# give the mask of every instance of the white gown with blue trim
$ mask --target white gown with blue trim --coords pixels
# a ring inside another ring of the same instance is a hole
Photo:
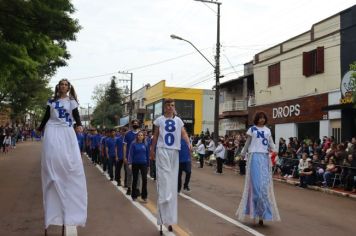
[[[50,106],[50,117],[45,127],[43,145],[41,164],[42,168],[42,180],[43,198],[45,221],[45,229],[50,225],[60,225],[85,226],[87,215],[87,195],[86,180],[82,160],[75,132],[73,128],[73,123],[72,110],[78,107],[78,103],[74,100],[67,98],[55,101],[51,100],[46,104]]]

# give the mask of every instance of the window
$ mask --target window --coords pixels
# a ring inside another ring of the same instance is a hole
[[[317,49],[307,52],[303,52],[303,75],[306,77],[313,76],[311,75],[319,74],[324,72],[324,47],[317,47]]]
[[[280,63],[277,63],[268,67],[268,85],[269,87],[277,85],[281,84],[280,83]]]

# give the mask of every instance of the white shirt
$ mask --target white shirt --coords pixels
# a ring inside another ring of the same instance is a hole
[[[180,150],[181,144],[181,138],[182,128],[184,127],[184,123],[183,122],[179,117],[175,116],[172,118],[166,118],[166,117],[162,115],[155,120],[153,124],[158,127],[159,127],[159,134],[157,142],[157,147],[161,147],[165,148],[170,149]]]
[[[271,133],[270,129],[265,126],[261,127],[253,126],[248,129],[247,134],[247,135],[251,136],[251,142],[248,148],[249,153],[257,152],[262,153],[268,153],[269,151],[269,147],[271,146],[273,150],[274,145],[273,141],[271,137]]]
[[[203,143],[201,143],[197,148],[197,152],[200,154],[205,154],[205,147]]]
[[[215,144],[213,140],[212,139],[209,143],[208,147],[206,148],[210,151],[214,151],[215,147]]]
[[[54,125],[72,127],[75,122],[72,116],[72,110],[78,107],[78,103],[73,99],[71,99],[68,97],[61,99],[56,100],[58,101],[50,100],[48,101],[47,105],[51,106],[50,107],[50,118],[47,123],[46,125]]]
[[[217,148],[215,149],[214,153],[216,156],[217,157],[222,158],[220,159],[224,159],[225,155],[225,148],[222,144],[218,144]]]

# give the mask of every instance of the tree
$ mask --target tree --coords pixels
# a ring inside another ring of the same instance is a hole
[[[70,56],[66,47],[66,41],[75,40],[75,35],[80,29],[78,22],[69,16],[74,12],[74,7],[69,0],[4,0],[0,0],[0,104],[0,108],[9,107],[14,114],[11,116],[17,116],[16,111],[28,109],[35,97],[39,94],[47,93],[49,90],[48,84],[50,76],[53,76],[58,68],[66,65],[66,61]]]
[[[99,125],[107,127],[113,127],[118,125],[118,121],[122,114],[122,91],[118,88],[115,79],[117,79],[113,76],[109,84],[96,86],[94,90],[94,94],[92,97],[96,102],[96,106],[93,113],[92,125],[97,126]]]

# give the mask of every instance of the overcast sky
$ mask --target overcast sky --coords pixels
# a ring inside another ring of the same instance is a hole
[[[92,97],[94,87],[99,84],[104,84],[110,81],[111,76],[128,79],[128,75],[119,75],[117,71],[128,71],[133,73],[133,87],[135,91],[148,83],[152,85],[162,80],[166,80],[167,86],[190,87],[210,89],[214,84],[213,67],[198,54],[191,45],[183,41],[170,39],[170,35],[175,34],[190,41],[205,54],[213,64],[214,62],[216,39],[216,5],[189,0],[72,0],[77,12],[72,16],[78,20],[83,29],[77,34],[77,41],[68,43],[68,49],[72,57],[68,62],[68,67],[60,68],[49,85],[54,85],[62,78],[68,78],[76,88],[81,105],[94,104]],[[221,74],[226,76],[221,81],[233,79],[242,74],[243,69],[242,65],[252,59],[255,54],[272,46],[309,30],[312,25],[355,4],[355,0],[271,0],[267,1],[259,0],[221,0]],[[118,85],[125,86],[125,82]]]

